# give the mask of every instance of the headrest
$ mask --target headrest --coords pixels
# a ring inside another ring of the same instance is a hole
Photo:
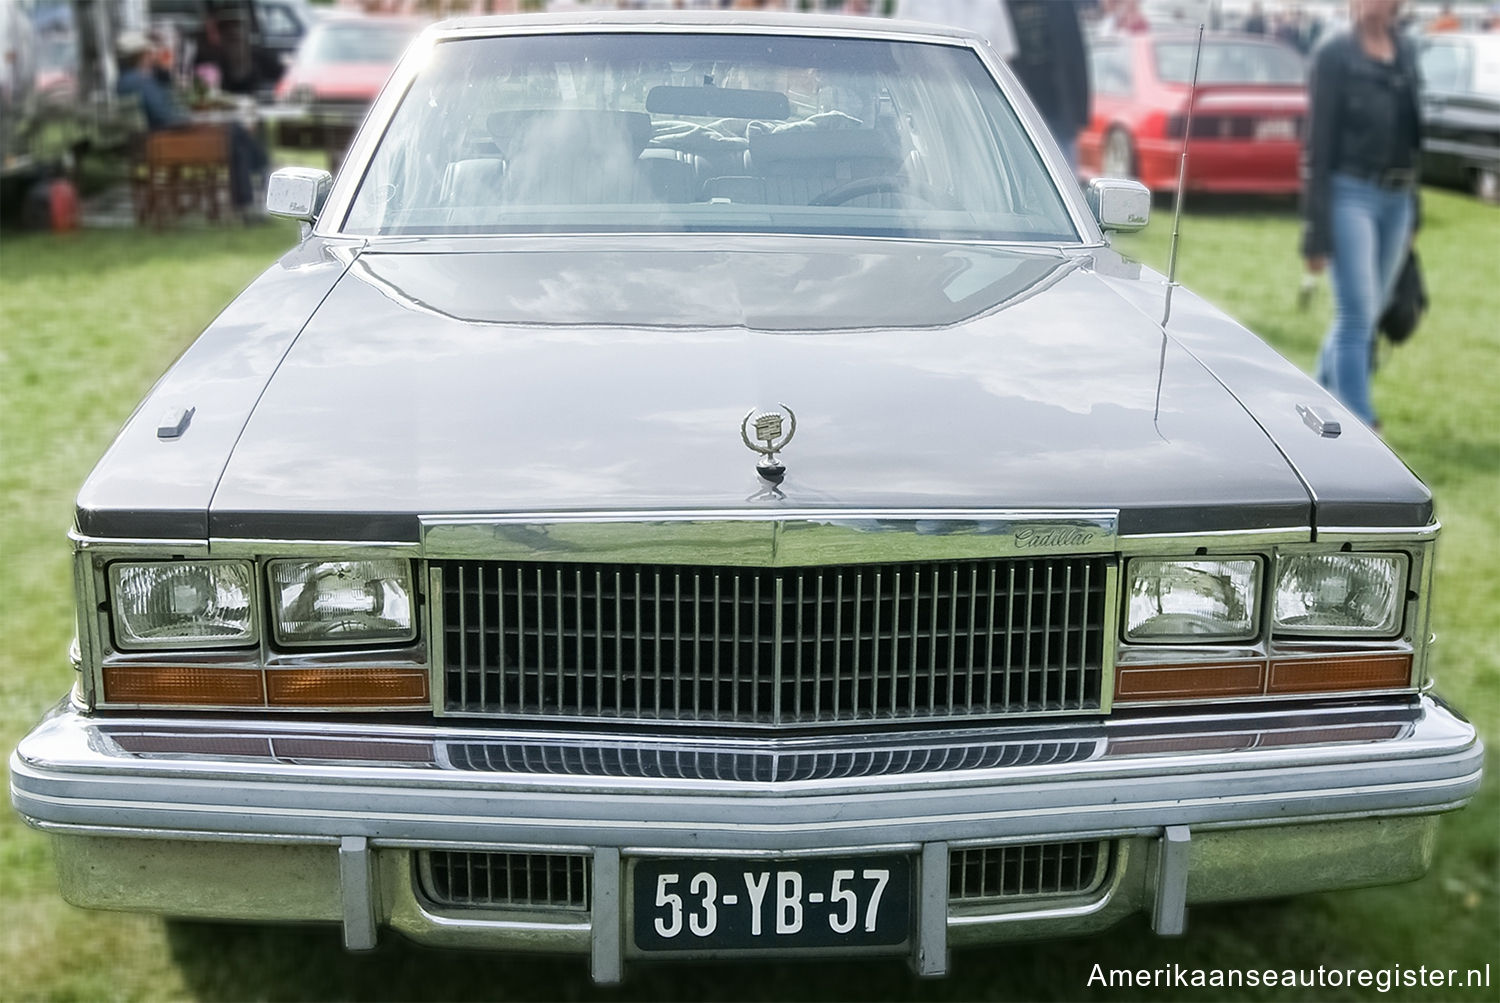
[[[629,158],[634,159],[647,147],[652,135],[651,117],[644,112],[580,109],[498,111],[489,115],[486,123],[493,140],[505,156],[512,158],[524,152],[521,144],[541,144],[542,149],[529,151],[533,153],[602,154],[628,152]]]
[[[812,160],[841,160],[865,158],[900,159],[900,152],[894,137],[883,131],[868,129],[809,129],[755,134],[750,135],[749,149],[752,160],[761,165],[777,162]]]

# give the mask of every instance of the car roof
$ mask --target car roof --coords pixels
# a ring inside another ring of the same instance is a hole
[[[850,35],[870,38],[920,37],[938,41],[984,41],[980,35],[966,29],[928,22],[842,15],[728,10],[608,10],[464,17],[441,21],[428,30],[437,36],[456,35],[533,33],[546,28],[581,29],[595,27],[607,30],[629,29],[670,31],[694,27],[724,31],[738,28],[757,33]]]

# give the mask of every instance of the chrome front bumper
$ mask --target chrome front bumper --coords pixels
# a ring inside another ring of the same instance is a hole
[[[916,857],[918,917],[911,954],[921,972],[942,972],[949,944],[1094,930],[1145,908],[1161,933],[1180,932],[1186,904],[1410,879],[1428,866],[1435,815],[1466,804],[1479,785],[1483,748],[1470,724],[1426,696],[1408,703],[1338,708],[1268,708],[1233,714],[1118,713],[1109,719],[972,729],[770,739],[519,731],[450,725],[85,714],[61,706],[23,741],[11,760],[12,803],[30,823],[55,834],[64,896],[78,905],[245,919],[341,921],[350,947],[370,947],[381,924],[434,943],[589,953],[599,980],[617,980],[623,958],[632,957],[625,876],[635,858],[666,855],[769,857],[894,850]],[[414,888],[412,857],[423,848],[585,853],[592,861],[593,900],[588,915],[435,910]],[[1108,839],[1113,857],[1108,880],[1081,897],[974,905],[949,899],[950,847]]]

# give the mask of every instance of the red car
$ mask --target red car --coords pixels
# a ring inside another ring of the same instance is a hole
[[[1303,58],[1295,49],[1260,37],[1231,34],[1205,35],[1196,102],[1192,112],[1192,139],[1187,178],[1188,189],[1227,193],[1294,194],[1299,190],[1300,139],[1307,106],[1306,71]],[[1078,139],[1080,171],[1084,176],[1136,177],[1154,191],[1175,191],[1187,117],[1196,35],[1138,35],[1094,40],[1090,56],[1093,90],[1092,120]]]
[[[362,109],[373,101],[408,43],[422,27],[423,22],[412,19],[378,18],[333,15],[320,20],[312,29],[297,51],[296,57],[275,89],[278,100],[315,104],[357,105]]]

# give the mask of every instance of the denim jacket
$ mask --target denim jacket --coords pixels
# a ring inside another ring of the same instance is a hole
[[[1342,31],[1326,40],[1313,55],[1309,91],[1309,112],[1303,150],[1303,257],[1326,257],[1331,251],[1330,179],[1333,173],[1342,171],[1364,177],[1373,177],[1393,167],[1420,163],[1420,81],[1414,49],[1406,39],[1396,36],[1396,60],[1393,68],[1381,67],[1365,56],[1353,31]],[[1402,101],[1416,126],[1416,149],[1398,150]],[[1394,79],[1399,87],[1393,94],[1387,79]]]
[[[188,121],[188,115],[177,103],[171,91],[145,70],[135,68],[121,72],[116,85],[116,93],[123,97],[137,97],[149,130],[162,129],[184,124]]]

